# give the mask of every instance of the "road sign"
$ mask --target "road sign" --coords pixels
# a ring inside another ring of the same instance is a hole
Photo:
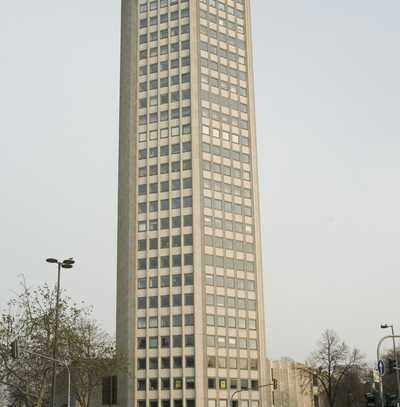
[[[384,376],[385,372],[385,365],[383,360],[379,360],[377,365],[379,374],[381,377]]]

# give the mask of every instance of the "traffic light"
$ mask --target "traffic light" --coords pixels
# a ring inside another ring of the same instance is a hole
[[[278,389],[278,380],[275,378],[273,378],[273,389],[276,390]]]
[[[395,372],[396,368],[396,361],[392,359],[388,359],[388,373],[391,374]]]
[[[14,340],[11,344],[11,356],[13,359],[17,359],[19,356],[19,351],[18,340]]]
[[[378,402],[379,400],[377,396],[377,393],[367,393],[365,394],[366,402],[366,406],[369,407],[375,407],[379,406]]]

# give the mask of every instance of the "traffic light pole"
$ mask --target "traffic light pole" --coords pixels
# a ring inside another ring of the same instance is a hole
[[[394,345],[394,350],[395,348],[395,338],[400,338],[400,336],[394,335],[389,335],[381,338],[377,346],[377,363],[380,359],[380,352],[381,344],[387,339],[388,339],[392,338]],[[379,391],[381,403],[381,406],[384,406],[383,382],[383,375],[379,375]],[[397,407],[399,407],[399,403],[400,389],[399,381],[397,381],[398,386],[397,403]],[[397,376],[399,373],[397,369],[400,368],[396,364],[396,372]],[[395,359],[397,364],[397,358],[395,354]]]
[[[67,391],[67,407],[70,407],[71,403],[70,404],[71,398],[71,373],[69,364],[65,361],[61,361],[57,359],[52,358],[26,349],[22,349],[22,353],[23,352],[51,361],[55,364],[57,363],[63,366],[67,369],[68,376]],[[14,340],[11,345],[11,348],[12,356],[15,360],[19,357],[19,353],[18,340]]]
[[[40,354],[31,351],[23,350],[25,352],[48,360],[54,362],[52,363],[57,363],[64,366],[67,370],[68,381],[67,386],[67,407],[70,407],[71,403],[70,404],[71,398],[71,373],[70,368],[68,362],[64,361],[62,361]]]

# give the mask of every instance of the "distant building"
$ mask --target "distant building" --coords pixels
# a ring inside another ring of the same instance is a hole
[[[273,391],[273,407],[322,407],[319,401],[318,390],[312,377],[307,377],[304,372],[301,371],[302,364],[286,358],[283,358],[279,360],[267,361],[267,368],[271,375],[271,379],[276,379],[278,383],[278,388]]]
[[[118,383],[116,375],[110,375],[108,376],[104,376],[100,383],[92,388],[90,392],[90,407],[118,407]],[[76,370],[72,369],[71,386],[71,393],[70,406],[68,406],[67,400],[68,398],[68,381],[66,372],[64,371],[57,375],[57,387],[56,385],[57,392],[54,407],[78,407],[82,406],[80,405],[75,389],[74,383],[79,382],[79,378],[76,374]],[[82,397],[84,392],[79,392]]]

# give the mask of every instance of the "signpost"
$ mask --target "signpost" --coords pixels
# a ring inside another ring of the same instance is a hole
[[[383,377],[385,373],[385,365],[383,360],[381,358],[378,362],[377,366],[378,370],[380,376]]]

